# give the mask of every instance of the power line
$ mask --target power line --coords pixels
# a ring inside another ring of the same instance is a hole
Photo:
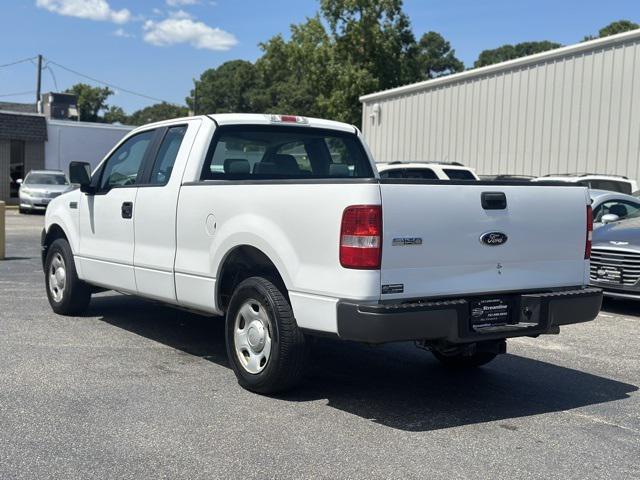
[[[154,97],[130,90],[93,77],[89,76],[65,66],[62,65],[50,59],[47,59],[49,65],[53,65],[74,74],[92,81],[106,86],[111,87],[119,91],[125,92],[130,94],[158,102],[171,104],[176,105],[176,104],[160,98]]]
[[[59,93],[59,89],[56,77],[52,68],[49,67],[49,62],[47,62],[43,68],[43,70],[47,70],[49,73],[51,77],[55,87],[55,91]]]
[[[31,91],[17,92],[16,93],[0,94],[0,97],[23,96],[21,95],[33,94],[36,92],[32,90]]]
[[[11,66],[27,62],[32,61],[38,57],[35,56],[33,57],[31,57],[23,59],[8,63],[0,65],[0,68],[8,67]]]

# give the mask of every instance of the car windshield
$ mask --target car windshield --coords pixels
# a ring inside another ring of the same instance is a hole
[[[68,185],[69,183],[66,178],[63,174],[36,173],[35,173],[32,173],[27,176],[24,183],[27,185]]]

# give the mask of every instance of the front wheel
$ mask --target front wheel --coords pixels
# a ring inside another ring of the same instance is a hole
[[[83,312],[88,307],[91,296],[91,289],[87,284],[78,278],[71,249],[66,239],[57,239],[49,246],[45,262],[45,277],[46,289],[49,302],[54,312],[63,315],[75,315]]]
[[[497,354],[492,352],[478,352],[468,355],[462,353],[451,355],[446,355],[437,351],[432,351],[433,355],[445,366],[454,369],[464,369],[477,368],[490,362],[496,358]]]
[[[261,394],[271,394],[292,388],[301,380],[308,353],[308,346],[303,334],[297,326],[290,304],[281,290],[271,281],[261,277],[252,277],[240,283],[233,293],[226,316],[226,341],[228,358],[240,385],[244,388]]]

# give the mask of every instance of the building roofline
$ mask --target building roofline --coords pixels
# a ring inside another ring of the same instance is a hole
[[[21,112],[17,111],[7,110],[0,109],[0,114],[20,115],[25,116],[45,117],[45,115],[40,113],[26,112]]]
[[[117,130],[123,130],[130,131],[138,128],[137,126],[123,125],[115,125],[106,123],[92,122],[86,122],[69,120],[65,120],[47,119],[47,125],[62,126],[74,127],[87,128],[97,128]]]
[[[604,47],[614,45],[632,39],[640,39],[640,28],[631,31],[566,46],[536,54],[507,61],[483,67],[475,68],[466,71],[385,90],[364,95],[359,97],[360,102],[364,103],[374,100],[378,100],[457,82],[467,79],[499,72],[530,64]]]

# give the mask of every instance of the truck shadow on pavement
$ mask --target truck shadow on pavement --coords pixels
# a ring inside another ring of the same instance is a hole
[[[494,421],[503,421],[500,426],[509,430],[518,430],[517,426],[509,423],[510,419],[566,410],[628,398],[639,387],[581,371],[511,354],[503,355],[487,366],[470,372],[453,372],[445,370],[428,352],[417,349],[410,343],[394,344],[375,347],[329,339],[316,339],[313,343],[311,362],[304,382],[297,390],[277,397],[283,402],[303,402],[327,399],[329,406],[388,427],[409,431],[426,431]],[[208,318],[132,297],[122,296],[100,296],[93,299],[87,316],[97,317],[102,321],[182,351],[228,367],[224,342],[224,321],[220,318]]]

